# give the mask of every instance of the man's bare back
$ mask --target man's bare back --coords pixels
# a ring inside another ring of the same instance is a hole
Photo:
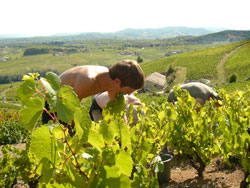
[[[105,77],[105,79],[109,80],[108,70],[109,69],[103,66],[85,65],[87,66],[80,66],[72,68],[66,71],[60,75],[61,81],[61,85],[67,85],[71,86],[76,93],[80,99],[93,95],[101,91],[103,87],[98,87],[99,85],[99,77]]]
[[[75,92],[78,96],[80,100],[83,98],[94,95],[101,92],[107,91],[109,95],[110,99],[114,100],[116,93],[130,94],[136,90],[136,89],[132,88],[129,86],[121,86],[122,82],[119,78],[116,78],[112,79],[110,75],[109,69],[103,66],[85,65],[87,66],[80,66],[72,68],[66,71],[60,75],[61,81],[61,85],[68,85],[72,87]]]

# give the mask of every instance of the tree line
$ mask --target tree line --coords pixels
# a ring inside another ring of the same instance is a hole
[[[79,51],[75,48],[69,48],[65,49],[61,48],[28,48],[24,51],[23,56],[41,55],[42,54],[50,54],[50,53],[52,54],[60,52],[62,52],[66,54],[76,53]]]

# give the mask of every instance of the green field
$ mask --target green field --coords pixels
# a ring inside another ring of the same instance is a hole
[[[160,59],[149,62],[143,63],[142,67],[146,75],[147,75],[153,72],[164,72],[169,68],[170,64],[174,67],[186,67],[187,71],[186,80],[198,80],[204,78],[209,79],[213,82],[216,82],[218,77],[216,68],[218,64],[225,54],[230,52],[238,46],[242,45],[242,43],[235,43],[220,47],[216,47],[208,49],[191,52]],[[249,66],[249,57],[245,56],[245,61],[244,65]],[[249,50],[248,45],[243,48],[245,48]],[[241,65],[237,67],[241,70]]]
[[[145,62],[147,62],[165,57],[165,54],[170,53],[174,51],[178,51],[182,53],[208,48],[214,46],[213,44],[201,45],[190,45],[170,46],[166,46],[164,40],[153,40],[139,41],[103,40],[95,41],[92,40],[88,41],[78,41],[74,43],[65,43],[63,47],[59,46],[54,46],[42,44],[40,45],[23,44],[18,47],[11,45],[0,48],[0,59],[4,57],[8,57],[8,60],[4,62],[0,60],[0,75],[8,75],[23,74],[30,71],[47,70],[56,70],[60,72],[77,65],[95,64],[100,65],[109,66],[118,61],[124,59],[132,59],[136,60],[138,56],[141,56]],[[28,48],[65,49],[76,49],[77,53],[64,54],[54,53],[39,55],[27,56],[23,56],[24,52]],[[135,52],[135,54],[131,54],[131,52]],[[222,45],[221,43],[216,45]]]
[[[170,65],[177,70],[175,84],[183,83],[188,80],[196,80],[207,79],[211,80],[211,84],[215,85],[220,88],[224,88],[231,91],[234,88],[243,88],[244,84],[249,84],[247,80],[250,76],[250,46],[249,41],[228,44],[224,43],[185,45],[167,45],[165,40],[107,40],[94,40],[78,41],[65,43],[61,46],[52,45],[49,43],[34,44],[30,43],[14,44],[6,44],[0,48],[0,59],[8,57],[7,61],[0,61],[0,76],[12,78],[18,76],[20,80],[25,73],[43,71],[53,71],[59,74],[65,70],[75,66],[90,64],[95,65],[111,66],[114,63],[124,59],[130,59],[137,60],[139,55],[143,60],[141,66],[146,75],[155,72],[164,72],[168,69]],[[237,74],[237,82],[231,85],[227,85],[218,80],[218,73],[216,69],[218,64],[224,56],[238,47],[242,47],[226,60],[225,65],[225,75],[227,82],[232,73]],[[16,91],[20,83],[10,82],[6,84],[0,84],[0,101],[5,96],[7,101],[16,101]],[[50,50],[57,49],[66,50],[75,49],[76,53],[54,53],[28,56],[22,56],[27,48],[46,48]]]
[[[225,70],[227,76],[227,80],[229,80],[229,77],[233,74],[235,74],[237,76],[237,80],[239,81],[243,81],[247,79],[250,79],[250,44],[247,44],[241,48],[231,57],[230,57],[226,63]]]

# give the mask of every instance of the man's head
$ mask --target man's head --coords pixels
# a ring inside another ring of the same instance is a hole
[[[132,60],[124,60],[115,64],[109,68],[109,73],[112,80],[119,79],[120,81],[121,92],[125,94],[129,94],[136,90],[143,88],[145,84],[145,79],[144,74],[141,68],[137,62]]]

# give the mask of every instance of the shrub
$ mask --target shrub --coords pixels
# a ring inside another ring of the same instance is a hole
[[[238,77],[234,74],[233,73],[230,77],[229,82],[230,83],[236,82],[237,78]]]

